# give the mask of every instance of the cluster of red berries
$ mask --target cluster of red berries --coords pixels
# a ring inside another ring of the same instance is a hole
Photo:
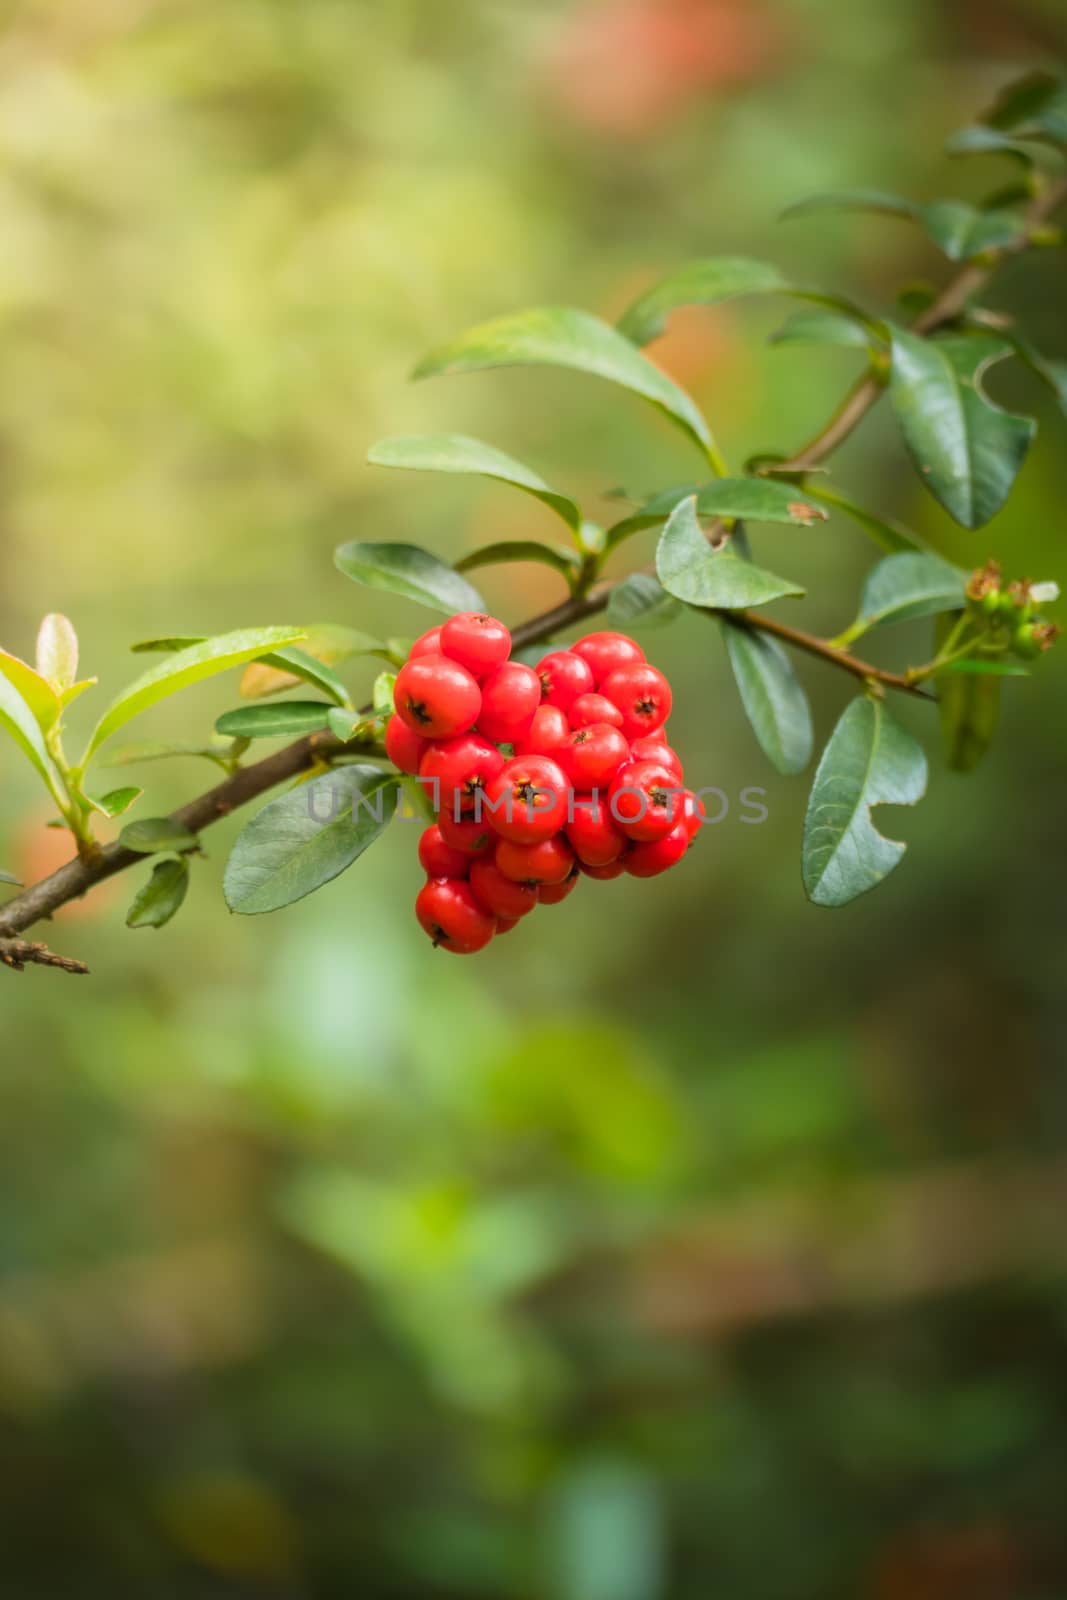
[[[438,819],[420,838],[419,857],[428,879],[416,899],[416,916],[435,944],[461,954],[475,952],[540,904],[556,904],[574,890],[579,877],[654,876],[680,861],[703,819],[699,801],[683,785],[683,766],[667,741],[665,724],[673,703],[669,684],[632,639],[615,632],[590,633],[569,649],[551,649],[535,668],[511,659],[511,636],[505,624],[487,615],[463,612],[417,639],[397,677],[385,738],[386,752],[401,772],[419,776]]]

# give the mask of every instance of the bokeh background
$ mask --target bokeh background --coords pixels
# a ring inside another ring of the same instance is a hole
[[[881,821],[912,848],[879,893],[835,914],[805,904],[797,864],[807,784],[771,772],[744,722],[715,627],[696,618],[646,639],[676,682],[675,734],[691,775],[735,797],[731,813],[668,879],[593,885],[469,963],[434,953],[414,926],[415,831],[398,825],[345,878],[278,917],[229,918],[219,880],[236,823],[213,831],[183,914],[163,933],[125,931],[130,874],[63,916],[52,942],[91,961],[90,980],[35,971],[0,982],[0,1588],[25,1600],[94,1597],[440,1600],[1060,1600],[1067,1591],[1067,1298],[1062,661],[1007,689],[1001,737],[975,779],[947,773],[925,708],[895,707],[932,753],[929,798]],[[45,610],[69,612],[107,694],[137,668],[127,644],[149,634],[328,619],[410,636],[429,615],[350,586],[331,566],[334,544],[351,537],[414,539],[450,557],[489,537],[555,536],[543,507],[485,483],[374,472],[366,448],[387,433],[455,429],[488,437],[603,514],[611,485],[648,490],[693,474],[685,442],[628,395],[573,376],[513,372],[408,386],[416,356],[463,326],[529,303],[565,301],[613,315],[658,272],[696,254],[751,253],[886,311],[898,286],[942,269],[904,224],[851,217],[774,221],[803,192],[855,183],[975,197],[1010,175],[998,162],[948,162],[940,146],[1016,70],[1054,60],[1066,33],[1063,0],[192,0],[12,0],[0,41],[0,638],[25,654]],[[848,351],[767,346],[785,303],[680,314],[654,355],[703,402],[729,455],[797,445],[825,416],[856,366]],[[972,566],[998,553],[1013,574],[1063,578],[1064,420],[1025,375],[1002,374],[997,395],[1039,415],[1043,429],[1010,506],[988,530],[964,534],[924,496],[883,413],[872,417],[839,461],[839,484]],[[810,584],[809,626],[843,627],[874,549],[838,517],[811,532],[758,533],[759,555]],[[0,865],[33,880],[66,854],[23,762],[0,749]],[[1005,274],[995,298],[1064,356],[1062,255]],[[237,698],[233,678],[151,712],[136,733],[198,735]],[[516,621],[560,597],[538,568],[486,575],[491,604]],[[191,760],[138,772],[155,814],[211,781]],[[824,738],[850,690],[837,674],[800,662]],[[927,642],[922,624],[881,641],[886,661],[916,659]],[[766,824],[742,824],[735,796],[765,787]]]

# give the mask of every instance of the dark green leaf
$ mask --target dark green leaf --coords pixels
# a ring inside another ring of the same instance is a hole
[[[224,892],[229,909],[248,915],[276,910],[304,897],[339,875],[379,836],[394,813],[397,793],[396,779],[371,766],[353,765],[326,773],[273,800],[248,823],[237,840],[225,869]]]
[[[713,305],[744,295],[784,291],[789,287],[776,266],[746,258],[712,258],[692,262],[671,273],[633,302],[618,321],[619,332],[641,347],[665,332],[667,318],[673,310],[686,305]]]
[[[258,686],[261,680],[249,677],[249,673],[282,673],[286,679],[278,686],[283,689],[289,686],[290,677],[308,683],[320,689],[337,705],[350,705],[350,699],[345,685],[331,667],[296,646],[270,653],[253,663],[242,678],[241,691],[246,698],[253,697],[248,694],[248,682],[255,684],[255,697],[274,691],[273,687],[266,690]]]
[[[984,250],[1002,247],[1015,241],[1025,229],[1025,222],[1021,216],[1006,210],[980,210],[962,201],[945,200],[932,203],[922,208],[922,219],[928,234],[951,261],[968,261]]]
[[[368,454],[368,461],[381,466],[482,476],[508,483],[534,496],[555,512],[577,533],[582,514],[574,500],[555,491],[530,469],[497,449],[476,439],[461,435],[446,434],[427,436],[406,436],[387,439],[373,446]]]
[[[991,154],[1002,154],[1031,167],[1038,159],[1038,147],[1025,144],[992,127],[980,123],[960,129],[945,144],[946,153],[956,156]]]
[[[1007,412],[991,403],[980,387],[985,371],[1010,351],[1005,342],[986,336],[953,336],[931,341],[894,327],[891,391],[894,407],[910,452],[925,485],[956,521],[971,529],[985,524],[1004,505],[1036,430],[1033,421]]]
[[[1057,140],[1067,140],[1067,79],[1044,71],[1034,71],[1016,80],[1002,92],[993,106],[981,119],[985,124],[1003,131],[1019,132],[1033,129]]]
[[[485,603],[478,591],[454,569],[419,547],[403,543],[378,543],[354,541],[337,548],[334,561],[342,572],[354,581],[374,589],[395,593],[426,607],[449,614],[465,611],[485,612]]]
[[[154,866],[149,880],[137,893],[130,907],[125,923],[130,929],[149,928],[160,928],[170,921],[180,908],[186,896],[189,880],[189,870],[185,860],[179,858],[159,862]]]
[[[327,728],[329,707],[321,702],[290,701],[273,704],[240,707],[223,714],[216,721],[214,730],[221,735],[251,739],[305,734]]]
[[[658,626],[674,620],[681,610],[679,603],[666,593],[658,581],[648,573],[634,573],[625,579],[612,590],[607,609],[607,619],[614,628],[622,630],[644,626]]]
[[[144,792],[142,788],[130,786],[113,789],[100,797],[85,796],[89,803],[96,812],[110,818],[116,817],[126,812]]]
[[[807,487],[805,492],[808,496],[839,510],[857,523],[883,549],[890,553],[920,549],[923,543],[918,536],[898,523],[878,517],[864,508],[858,506],[827,486],[820,484],[816,487]]]
[[[806,526],[814,522],[826,520],[828,514],[806,491],[770,478],[745,477],[716,479],[696,490],[697,513],[702,518],[718,517]],[[607,537],[608,549],[613,548],[629,535],[662,522],[684,501],[694,496],[694,486],[686,485],[663,491],[653,497],[636,513],[609,529]]]
[[[799,773],[808,763],[812,753],[813,734],[809,703],[787,654],[776,641],[757,631],[726,622],[723,626],[724,638],[744,709],[761,747],[777,771],[785,775]]]
[[[964,604],[967,573],[933,554],[922,552],[903,552],[888,556],[869,572],[861,597],[857,620],[837,641],[845,646],[872,628],[883,623],[897,622],[958,608]]]
[[[801,342],[823,343],[867,350],[870,344],[870,335],[864,327],[851,318],[834,312],[820,311],[803,311],[795,314],[771,336],[771,343],[778,344]]]
[[[463,572],[490,565],[523,562],[538,562],[552,568],[570,581],[581,566],[580,559],[575,552],[562,550],[531,540],[515,540],[492,543],[462,557],[456,564],[456,571]]]
[[[634,347],[630,340],[596,317],[584,311],[565,307],[542,307],[502,317],[476,327],[432,352],[415,368],[415,378],[517,365],[543,365],[569,368],[602,377],[644,397],[677,422],[704,450],[712,443],[708,426],[692,399]]]
[[[121,830],[119,843],[128,849],[147,854],[168,850],[178,851],[197,848],[198,843],[196,835],[183,825],[167,817],[142,819],[129,824]]]
[[[722,609],[733,609],[762,604],[779,597],[803,595],[804,591],[800,586],[766,571],[739,557],[728,544],[722,551],[714,551],[705,538],[698,521],[696,497],[690,497],[679,505],[671,515],[660,538],[656,559],[657,574],[664,589],[677,598],[695,606]]]
[[[915,804],[925,793],[928,766],[921,745],[889,715],[882,702],[863,696],[853,701],[841,716],[817,769],[805,820],[802,862],[804,887],[813,904],[841,907],[878,884],[895,868],[907,846],[886,838],[872,825],[871,808],[880,804]]]

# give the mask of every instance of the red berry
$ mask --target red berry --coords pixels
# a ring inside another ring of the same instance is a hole
[[[643,842],[664,837],[678,823],[681,813],[681,788],[671,770],[659,761],[630,762],[620,769],[611,787],[609,801],[612,818],[623,833],[632,839]]]
[[[621,858],[625,871],[634,877],[645,878],[656,876],[675,865],[683,858],[689,847],[690,839],[685,822],[679,822],[671,831],[661,838],[652,841],[633,844]]]
[[[602,866],[610,863],[621,855],[627,843],[625,836],[611,818],[607,797],[575,797],[572,802],[570,815],[565,828],[565,834],[580,862],[587,866]]]
[[[463,878],[468,875],[473,857],[467,852],[448,844],[444,839],[438,826],[430,825],[420,837],[418,851],[419,861],[427,876],[433,878]]]
[[[543,699],[565,712],[577,697],[590,691],[594,688],[592,671],[587,662],[570,651],[560,650],[547,653],[540,661],[537,669],[541,682]]]
[[[596,866],[580,863],[580,870],[584,875],[597,880],[610,880],[623,874],[624,867],[621,855],[618,859],[602,865]]]
[[[485,857],[473,860],[470,874],[471,886],[479,902],[495,917],[518,918],[531,912],[537,904],[537,887],[516,882],[502,874],[493,861]]]
[[[583,657],[589,664],[597,686],[616,669],[631,663],[643,663],[646,657],[640,646],[629,637],[617,632],[602,631],[589,634],[578,640],[573,647],[573,652]]]
[[[560,833],[533,844],[519,844],[503,838],[497,846],[494,859],[497,867],[504,876],[518,883],[537,886],[555,885],[565,880],[574,868],[574,855],[569,845]]]
[[[569,787],[564,773],[556,762],[545,756],[530,755],[511,759],[488,787],[486,796],[481,805],[482,816],[501,837],[523,844],[535,843],[559,831],[566,816]]]
[[[507,661],[490,673],[482,683],[482,705],[477,728],[487,738],[499,743],[518,743],[528,732],[541,700],[541,683],[534,669],[519,662]]]
[[[551,755],[568,741],[572,730],[565,713],[557,707],[549,704],[541,704],[536,711],[529,729],[516,743],[516,755]],[[541,691],[540,680],[538,680],[538,695]]]
[[[426,739],[448,739],[465,732],[474,725],[481,707],[481,694],[475,679],[463,666],[441,655],[427,654],[409,660],[400,670],[394,688],[394,703],[398,714],[407,725]]]
[[[595,692],[578,696],[569,709],[568,715],[571,727],[576,729],[598,723],[606,723],[615,727],[621,728],[623,721],[622,712],[610,701]]]
[[[706,810],[701,800],[691,790],[685,790],[681,797],[681,823],[686,829],[688,839],[690,843],[694,840],[700,829],[704,825]]]
[[[441,627],[437,626],[427,631],[418,637],[410,647],[408,659],[421,655],[441,653]]]
[[[464,612],[451,617],[440,629],[440,649],[445,656],[457,661],[476,677],[481,677],[489,673],[508,659],[511,647],[511,635],[506,626],[497,619],[482,613]]]
[[[559,755],[559,760],[578,791],[596,790],[609,785],[621,766],[628,762],[630,753],[628,743],[620,730],[605,723],[576,729]]]
[[[497,935],[509,932],[519,925],[520,918],[498,918],[496,922],[496,929]]]
[[[484,947],[494,935],[496,928],[495,918],[482,907],[466,879],[432,878],[426,883],[416,898],[415,907],[417,919],[436,945],[460,954],[472,953]]]
[[[469,856],[484,854],[491,850],[494,841],[488,821],[467,817],[455,818],[449,811],[441,811],[437,824],[444,843]]]
[[[542,905],[558,904],[570,895],[576,887],[580,874],[579,866],[575,864],[567,878],[562,883],[542,885],[538,892],[538,902]]]
[[[418,772],[435,811],[446,811],[454,816],[473,810],[475,798],[503,768],[503,758],[496,746],[474,732],[460,735],[453,739],[428,743]]]
[[[412,775],[417,774],[422,757],[426,749],[426,741],[409,727],[398,715],[392,715],[386,723],[384,741],[386,753],[395,766],[402,772]]]
[[[665,728],[661,728],[655,733],[632,740],[630,750],[632,760],[651,760],[658,761],[674,770],[680,783],[684,779],[684,774],[681,761],[677,754],[667,742]]]
[[[670,687],[664,675],[648,664],[634,663],[615,669],[600,685],[601,693],[618,706],[623,715],[623,731],[630,739],[650,734],[660,728],[670,714],[672,699]]]

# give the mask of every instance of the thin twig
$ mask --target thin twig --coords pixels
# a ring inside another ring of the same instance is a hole
[[[88,974],[90,969],[81,961],[61,955],[49,949],[44,943],[15,939],[0,938],[0,962],[16,971],[23,971],[27,965],[37,964],[60,969],[73,974]]]

